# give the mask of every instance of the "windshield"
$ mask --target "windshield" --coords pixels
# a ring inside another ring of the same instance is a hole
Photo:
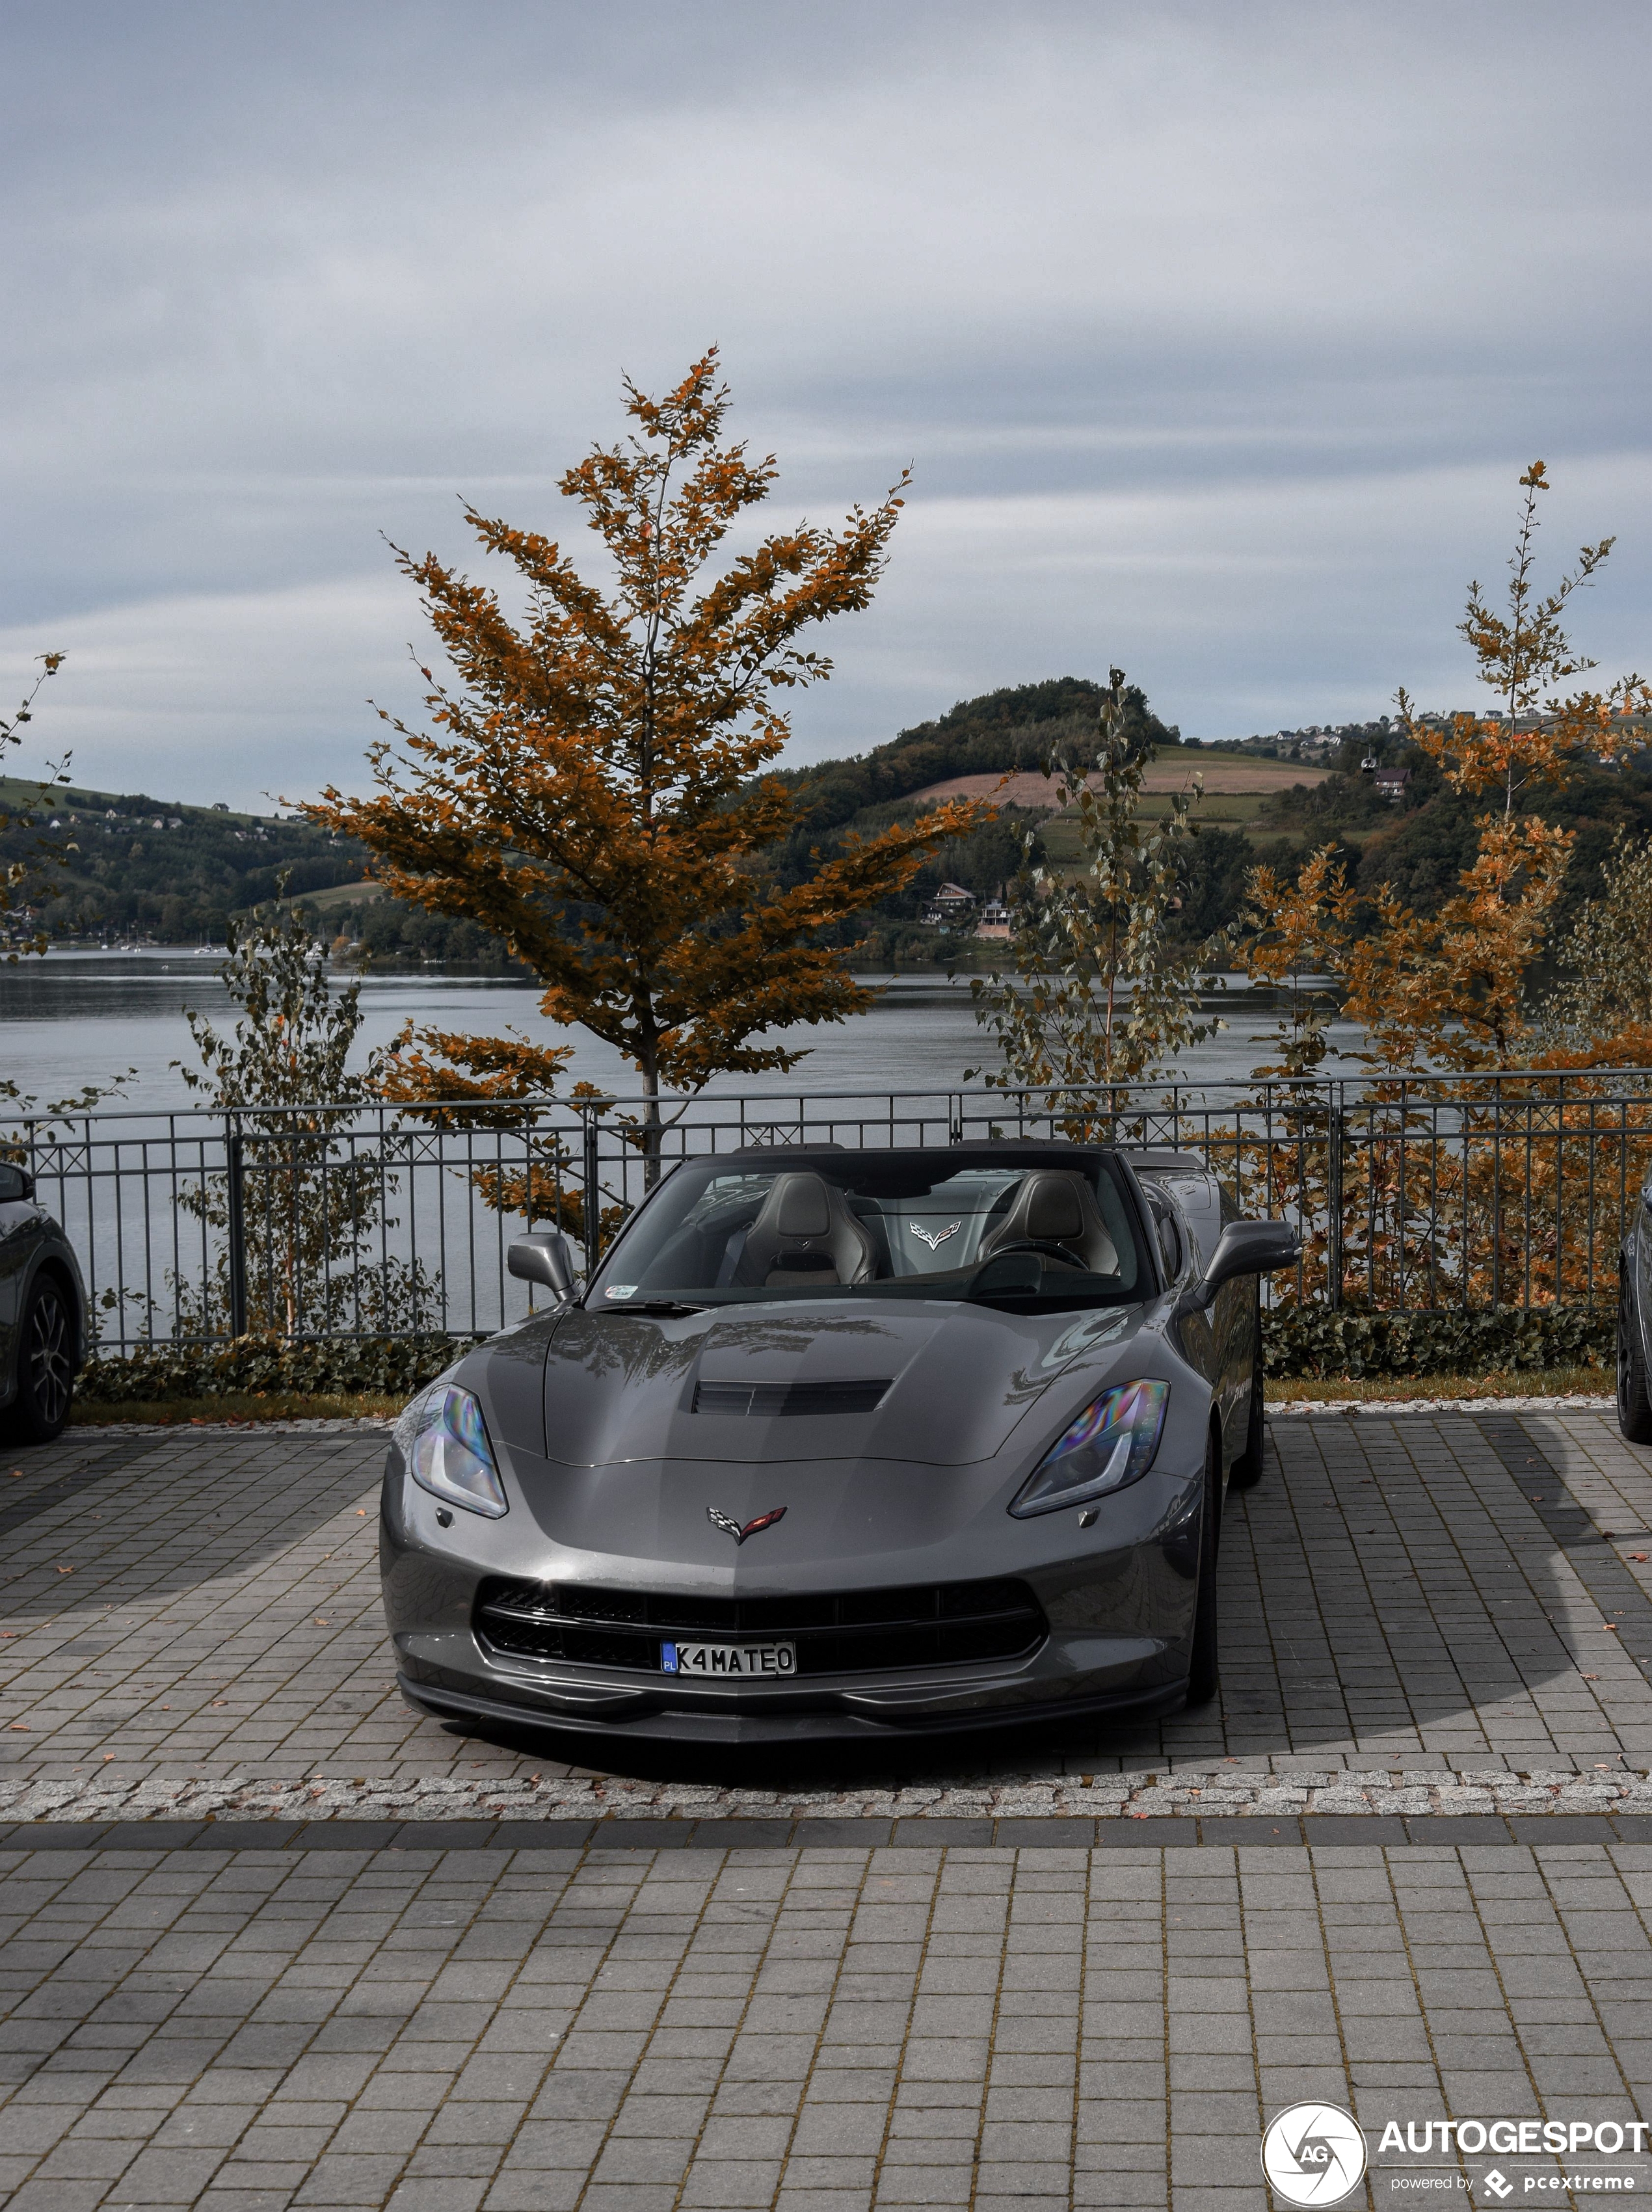
[[[919,1297],[1048,1308],[1121,1303],[1147,1296],[1150,1279],[1131,1205],[1108,1159],[1084,1153],[985,1158],[949,1151],[802,1155],[794,1162],[709,1161],[677,1169],[620,1239],[593,1279],[586,1304],[610,1310],[661,1302],[708,1305],[779,1300]]]

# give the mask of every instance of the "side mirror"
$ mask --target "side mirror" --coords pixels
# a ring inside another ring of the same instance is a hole
[[[34,1194],[33,1180],[27,1170],[14,1163],[0,1162],[0,1202],[13,1202],[31,1200]]]
[[[1219,1287],[1238,1277],[1271,1273],[1296,1264],[1302,1249],[1297,1232],[1285,1222],[1249,1220],[1229,1224],[1222,1231],[1203,1276],[1187,1286],[1176,1299],[1174,1317],[1207,1309]]]
[[[507,1247],[507,1263],[509,1274],[549,1288],[561,1300],[570,1297],[574,1285],[574,1273],[568,1243],[563,1235],[555,1231],[531,1235],[515,1240]]]

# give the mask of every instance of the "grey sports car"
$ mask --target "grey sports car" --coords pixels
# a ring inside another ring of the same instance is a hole
[[[1297,1239],[1284,1223],[1244,1221],[1200,1159],[1169,1152],[1009,1141],[925,1149],[753,1151],[682,1164],[642,1203],[580,1296],[561,1237],[520,1239],[509,1266],[553,1291],[555,1306],[468,1353],[409,1406],[397,1427],[383,1481],[380,1548],[384,1598],[404,1695],[434,1715],[684,1744],[882,1738],[1086,1713],[1145,1715],[1210,1698],[1218,1686],[1215,1559],[1225,1487],[1254,1482],[1263,1467],[1257,1275],[1294,1261]]]

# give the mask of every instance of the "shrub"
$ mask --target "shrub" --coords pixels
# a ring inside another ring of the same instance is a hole
[[[444,1370],[477,1340],[428,1334],[370,1339],[291,1341],[271,1336],[248,1336],[232,1340],[195,1345],[159,1340],[125,1357],[94,1358],[82,1371],[76,1386],[81,1397],[94,1402],[145,1401],[264,1392],[298,1393],[307,1395],[375,1394],[407,1397]]]
[[[1570,1305],[1542,1308],[1376,1313],[1295,1307],[1263,1313],[1264,1370],[1269,1377],[1416,1376],[1613,1364],[1615,1316],[1608,1306]]]

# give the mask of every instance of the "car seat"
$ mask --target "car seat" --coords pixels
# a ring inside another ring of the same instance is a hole
[[[984,1237],[979,1258],[984,1261],[1008,1246],[1028,1242],[1056,1246],[1074,1265],[1097,1274],[1115,1275],[1120,1268],[1115,1244],[1102,1217],[1093,1188],[1084,1176],[1068,1170],[1039,1170],[1027,1175],[1017,1190],[1002,1220]]]
[[[841,1194],[816,1172],[793,1171],[779,1175],[747,1233],[738,1269],[739,1280],[767,1286],[853,1285],[870,1279],[876,1271],[877,1250],[872,1237],[850,1210]]]

